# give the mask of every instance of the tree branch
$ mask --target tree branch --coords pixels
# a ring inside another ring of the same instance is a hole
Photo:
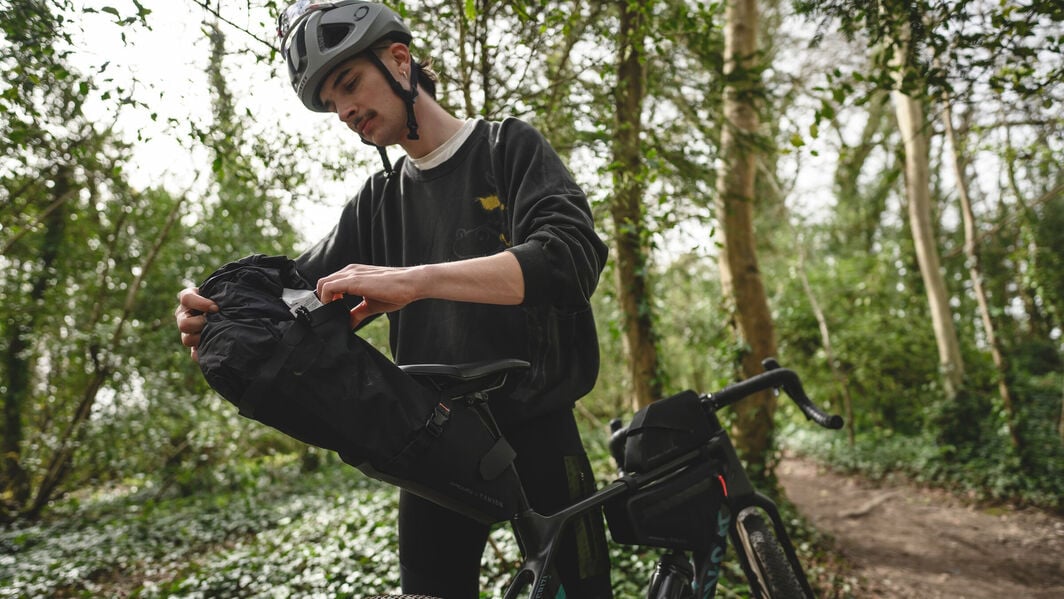
[[[208,0],[193,0],[193,2],[220,21],[247,35],[252,39],[260,43],[268,48],[270,52],[274,52],[278,49],[274,43],[267,40],[228,19],[222,15],[218,9],[210,6]]]
[[[1017,213],[1012,213],[1001,222],[997,223],[994,227],[983,232],[973,240],[976,244],[980,244],[985,239],[997,233],[1004,227],[1009,224],[1017,217]],[[1038,206],[1047,202],[1064,194],[1064,182],[1056,186],[1045,193],[1029,205],[1028,208]],[[943,255],[943,259],[953,258],[963,253],[965,249],[963,246],[958,246]]]

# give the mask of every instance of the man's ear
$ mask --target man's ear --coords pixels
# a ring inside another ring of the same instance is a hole
[[[393,42],[388,49],[388,56],[394,61],[397,68],[409,72],[409,64],[411,60],[411,56],[409,48],[407,45],[400,42]]]

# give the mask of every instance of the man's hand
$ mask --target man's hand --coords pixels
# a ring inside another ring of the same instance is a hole
[[[183,345],[190,348],[192,359],[198,362],[197,348],[200,341],[200,334],[207,323],[204,314],[208,312],[217,312],[219,308],[214,302],[198,294],[198,288],[187,288],[178,293],[179,304],[175,311],[175,318],[177,327],[181,334],[181,341]]]
[[[323,302],[327,303],[344,295],[362,296],[364,300],[351,311],[351,323],[353,327],[374,315],[396,311],[421,298],[418,291],[423,275],[418,267],[400,268],[352,264],[318,281],[316,291]]]

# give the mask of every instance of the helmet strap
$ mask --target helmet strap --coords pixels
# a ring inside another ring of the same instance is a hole
[[[370,50],[364,54],[379,68],[394,91],[403,101],[406,107],[407,114],[408,140],[419,140],[417,120],[414,111],[414,102],[418,95],[417,81],[418,79],[419,67],[416,62],[411,61],[410,90],[406,90],[392,75],[384,63],[379,58],[374,51]],[[365,142],[376,147],[381,157],[386,175],[390,177],[395,173],[384,147]]]
[[[410,89],[406,90],[393,76],[374,51],[370,50],[365,53],[379,68],[395,93],[402,99],[406,107],[407,113],[408,140],[419,140],[417,123],[414,112],[414,102],[418,95],[417,83],[419,70],[418,64],[411,59]]]
[[[382,146],[375,146],[379,153],[382,160],[385,172],[389,178],[395,173],[393,169],[385,148]]]

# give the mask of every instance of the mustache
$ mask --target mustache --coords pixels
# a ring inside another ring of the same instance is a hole
[[[353,130],[360,133],[361,125],[368,120],[373,118],[377,115],[376,111],[370,110],[363,114],[358,115],[349,125]]]

